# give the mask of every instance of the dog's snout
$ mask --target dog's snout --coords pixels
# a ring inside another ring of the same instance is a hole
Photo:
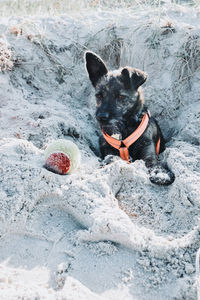
[[[98,113],[97,111],[96,117],[98,121],[107,121],[109,118],[109,112],[105,112],[99,111]]]

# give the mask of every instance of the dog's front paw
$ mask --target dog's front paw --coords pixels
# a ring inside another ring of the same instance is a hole
[[[155,166],[155,168],[151,169],[150,170],[150,176],[149,178],[152,183],[159,185],[169,185],[173,183],[175,179],[175,176],[172,171],[167,168],[166,168],[162,166]]]

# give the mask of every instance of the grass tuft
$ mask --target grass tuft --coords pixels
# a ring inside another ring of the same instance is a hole
[[[200,40],[199,36],[195,35],[189,35],[186,40],[181,47],[180,50],[177,54],[178,61],[177,62],[179,66],[178,71],[179,69],[178,80],[183,82],[187,81],[192,77],[194,73],[200,69]]]
[[[8,43],[5,37],[6,36],[1,36],[0,39],[0,71],[7,71],[12,70],[13,66],[12,56],[12,52],[9,48]]]

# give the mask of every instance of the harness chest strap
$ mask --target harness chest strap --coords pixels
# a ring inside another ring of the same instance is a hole
[[[149,120],[149,113],[146,113],[143,117],[141,122],[137,129],[130,135],[125,139],[122,141],[120,141],[110,136],[106,133],[103,130],[102,133],[105,139],[111,146],[120,151],[120,155],[121,159],[125,160],[129,163],[130,163],[129,154],[128,148],[143,134],[147,127]],[[157,156],[159,154],[160,146],[160,138],[159,138],[156,145],[156,152]]]

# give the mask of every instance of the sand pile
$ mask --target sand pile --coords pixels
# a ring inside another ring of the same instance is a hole
[[[199,187],[200,177],[200,91],[199,87],[200,69],[200,27],[198,11],[176,6],[162,9],[162,18],[158,23],[158,12],[152,9],[133,11],[94,12],[53,17],[3,19],[0,26],[0,69],[0,162],[0,289],[1,299],[162,299],[196,299],[195,272],[195,254],[200,245],[200,223],[199,219],[200,205]],[[145,101],[158,121],[169,144],[163,156],[177,177],[175,183],[168,187],[155,186],[148,180],[148,172],[142,160],[129,165],[117,158],[110,165],[104,166],[99,158],[98,139],[100,132],[94,117],[95,108],[94,93],[86,74],[83,57],[84,50],[92,50],[101,56],[110,68],[128,65],[145,70],[150,77],[144,87]],[[44,150],[51,141],[60,138],[69,139],[76,143],[81,152],[82,160],[80,169],[68,176],[57,175],[44,169]]]

